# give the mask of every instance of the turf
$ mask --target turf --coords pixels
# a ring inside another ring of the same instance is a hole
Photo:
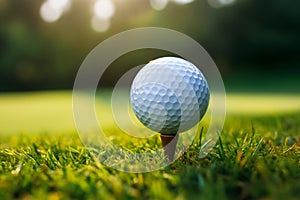
[[[45,92],[10,93],[0,93],[0,134],[16,134],[23,133],[28,134],[43,133],[54,134],[64,132],[75,132],[75,126],[73,121],[72,108],[72,93],[69,91],[50,91]],[[226,102],[227,108],[227,116],[234,115],[253,116],[274,115],[290,113],[296,112],[300,112],[300,94],[296,93],[292,94],[280,94],[274,93],[260,94],[252,93],[228,93]],[[111,124],[111,116],[108,115],[110,103],[107,97],[107,91],[104,96],[99,95],[98,100],[96,105],[98,117],[102,118],[107,124]]]
[[[83,146],[76,132],[72,130],[53,129],[54,134],[50,131],[38,132],[28,129],[23,133],[5,134],[6,126],[0,126],[1,133],[0,138],[0,199],[151,199],[297,199],[300,195],[300,114],[297,110],[287,113],[277,112],[275,108],[273,113],[268,112],[258,114],[254,112],[247,115],[247,111],[239,113],[233,111],[227,115],[226,122],[219,141],[206,158],[200,159],[198,155],[201,144],[200,132],[198,133],[193,143],[186,153],[171,165],[161,170],[148,173],[128,173],[116,171],[101,164]],[[159,137],[155,136],[150,139],[150,143],[146,145],[142,142],[120,138],[117,131],[113,134],[121,141],[137,151],[149,151],[153,146],[159,148]],[[64,95],[58,94],[53,98],[60,102],[57,98],[65,99]],[[6,95],[7,106],[13,104]]]

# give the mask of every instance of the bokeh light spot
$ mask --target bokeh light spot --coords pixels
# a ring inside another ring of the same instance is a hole
[[[94,6],[94,14],[100,19],[107,20],[111,18],[114,15],[115,11],[115,7],[112,1],[110,0],[97,0]]]
[[[171,0],[174,2],[180,4],[187,4],[192,2],[195,0]]]
[[[109,20],[101,19],[96,16],[93,16],[93,17],[91,21],[91,25],[94,30],[98,32],[104,32],[108,30],[110,26],[110,22]]]
[[[224,5],[233,3],[235,0],[219,0],[220,3]]]
[[[43,20],[50,23],[53,22],[57,21],[62,15],[65,12],[69,9],[71,5],[71,1],[69,0],[46,0],[42,5],[40,8],[40,14]]]
[[[218,8],[229,5],[235,2],[235,0],[208,0],[208,4],[212,7],[214,8]]]
[[[44,2],[40,8],[40,14],[43,20],[50,23],[53,22],[57,21],[61,16],[62,15],[62,11],[54,8],[49,2],[50,1],[45,1],[47,2]]]
[[[53,8],[57,10],[59,10],[63,12],[69,9],[70,7],[70,0],[47,0],[51,6]]]
[[[152,8],[159,11],[162,10],[167,6],[168,0],[150,0],[150,4]]]

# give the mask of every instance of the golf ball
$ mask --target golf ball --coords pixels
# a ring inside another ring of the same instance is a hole
[[[141,123],[153,131],[163,134],[175,134],[189,130],[201,120],[205,113],[209,104],[210,94],[207,82],[200,70],[193,64],[183,59],[175,57],[163,57],[151,61],[142,68],[137,74],[133,81],[130,92],[130,100],[132,108],[136,116]]]

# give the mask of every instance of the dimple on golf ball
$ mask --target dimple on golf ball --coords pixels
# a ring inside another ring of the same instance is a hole
[[[132,108],[136,116],[141,123],[153,131],[163,134],[175,134],[189,130],[197,124],[203,117],[209,105],[210,94],[207,82],[200,70],[193,64],[183,59],[175,57],[163,57],[151,61],[142,68],[137,74],[133,81],[130,92],[130,100]]]

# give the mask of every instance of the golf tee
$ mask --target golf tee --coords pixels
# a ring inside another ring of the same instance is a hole
[[[164,153],[169,162],[171,162],[173,161],[176,148],[176,147],[178,140],[178,134],[172,135],[162,134],[160,135],[162,143],[164,149]]]

